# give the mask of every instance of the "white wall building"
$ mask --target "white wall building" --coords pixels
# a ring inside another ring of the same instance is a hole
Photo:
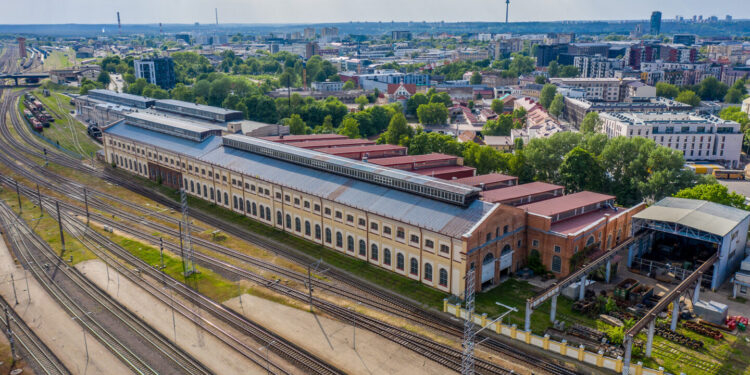
[[[585,90],[585,99],[589,100],[613,102],[621,101],[621,84],[626,84],[635,79],[601,78],[551,78],[550,82],[559,86],[562,85],[580,88]]]
[[[603,124],[601,131],[611,138],[619,136],[633,137],[638,136],[644,137],[654,140],[657,144],[674,149],[683,153],[685,160],[692,161],[710,161],[720,163],[730,168],[738,168],[742,144],[743,136],[738,123],[721,119],[715,116],[690,113],[610,113],[600,113]]]
[[[741,110],[746,113],[750,114],[750,97],[747,97],[742,103],[742,105]]]

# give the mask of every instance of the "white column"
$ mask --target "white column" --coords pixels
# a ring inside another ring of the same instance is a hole
[[[558,295],[556,293],[552,298],[551,302],[550,315],[550,321],[554,323],[555,321],[556,310],[557,300]]]
[[[579,300],[583,300],[585,296],[585,295],[586,275],[584,275],[581,280],[580,283],[581,281],[579,292]]]
[[[625,354],[623,360],[622,375],[629,375],[629,368],[631,359],[632,345],[632,338],[626,335],[624,339],[623,345],[625,349]]]
[[[670,330],[675,331],[677,327],[677,324],[680,306],[679,297],[678,297],[673,301],[672,322],[671,320]]]
[[[652,349],[653,339],[655,328],[655,321],[656,320],[652,319],[649,324],[648,327],[648,331],[646,349],[646,355],[647,357],[651,357]]]
[[[530,301],[527,300],[526,304],[525,315],[525,321],[524,330],[528,332],[529,330],[530,332],[530,322],[532,310]]]
[[[695,289],[693,295],[692,301],[693,305],[699,300],[699,296],[702,279],[702,275],[699,275],[699,276],[696,283]]]
[[[610,283],[611,271],[611,259],[608,259],[606,263],[606,270],[605,281],[606,283]]]

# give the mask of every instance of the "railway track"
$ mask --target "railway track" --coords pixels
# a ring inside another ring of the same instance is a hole
[[[0,297],[0,305],[6,313],[0,317],[0,327],[9,339],[12,339],[21,351],[22,356],[33,370],[38,374],[57,375],[67,375],[71,373],[53,352],[44,343],[26,324],[14,310],[13,308],[4,298]]]
[[[440,314],[425,310],[417,304],[382,290],[347,274],[331,269],[325,276],[342,283],[346,287],[340,287],[318,280],[313,280],[314,286],[410,320],[439,331],[460,337],[462,333],[460,324]],[[302,265],[306,265],[316,260],[285,245],[254,234],[238,226],[220,220],[196,210],[192,210],[191,215],[196,219],[216,227],[220,227],[228,233],[274,253],[279,254]],[[532,356],[527,352],[488,337],[483,337],[483,346],[518,361],[553,374],[576,374],[576,372],[546,359]],[[92,174],[154,200],[160,204],[173,209],[178,208],[175,202],[122,176],[118,172],[107,169],[101,170],[86,167],[82,169],[79,161],[74,161],[78,164],[74,168],[82,172]],[[304,282],[306,276],[261,260],[255,259],[243,254],[194,237],[198,245],[220,254],[227,255],[256,267],[260,267],[296,281]],[[126,206],[142,214],[154,216],[154,211],[140,207],[133,207],[126,201],[92,190],[88,190],[92,195],[104,201],[109,200]],[[72,165],[70,158],[65,155],[54,155],[54,161]],[[170,235],[174,235],[175,229],[161,226],[158,230]],[[127,218],[136,222],[143,223],[145,218],[136,216]],[[120,211],[117,217],[127,217],[134,214]],[[172,224],[177,220],[163,214]],[[153,244],[153,239],[146,239]]]

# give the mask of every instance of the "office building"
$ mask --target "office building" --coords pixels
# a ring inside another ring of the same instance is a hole
[[[694,34],[675,34],[673,37],[673,43],[677,44],[681,44],[686,46],[690,46],[695,45],[697,38],[698,37]]]
[[[639,136],[654,140],[658,144],[682,152],[686,161],[710,161],[720,163],[730,168],[737,168],[739,163],[743,134],[738,123],[721,119],[715,116],[690,113],[671,113],[601,113],[599,117],[603,120],[602,130],[609,138],[620,136],[630,137]]]
[[[135,78],[143,78],[149,83],[157,85],[163,89],[168,90],[174,87],[176,83],[176,79],[173,60],[168,57],[161,57],[163,58],[141,59],[134,60]]]
[[[610,78],[614,77],[615,71],[623,69],[624,63],[622,59],[613,59],[600,56],[575,56],[573,65],[579,69],[580,77],[585,78]]]
[[[569,96],[565,96],[563,118],[575,126],[579,126],[587,114],[591,112],[610,112],[614,113],[619,112],[687,112],[693,108],[686,104],[669,99],[660,97],[654,97],[647,100],[643,100],[627,102],[613,102],[591,101],[582,98],[574,98]]]
[[[391,34],[391,39],[395,41],[398,40],[411,40],[412,38],[412,33],[409,31],[392,31]]]
[[[309,27],[304,29],[304,33],[303,35],[304,39],[309,40],[315,39],[316,35],[316,33],[315,28]]]
[[[318,43],[314,42],[309,42],[306,44],[305,53],[305,57],[306,59],[310,59],[311,57],[316,55],[320,55],[320,48]]]
[[[656,36],[658,36],[661,32],[661,21],[662,13],[659,11],[654,11],[651,16],[650,23],[650,34]]]
[[[557,61],[560,55],[568,52],[569,44],[556,44],[552,45],[536,45],[535,55],[537,66],[548,66],[551,61]]]
[[[564,86],[580,88],[585,90],[584,98],[588,100],[597,101],[616,102],[623,101],[626,96],[625,85],[636,80],[631,78],[626,79],[610,78],[551,78],[550,82],[559,86]]]

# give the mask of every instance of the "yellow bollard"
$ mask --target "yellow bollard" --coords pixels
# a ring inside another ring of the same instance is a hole
[[[516,324],[513,324],[511,327],[511,338],[516,339],[517,333],[517,328]]]
[[[545,334],[543,338],[543,349],[545,350],[549,350],[549,344],[550,338],[549,334]]]
[[[447,312],[448,302],[447,298],[446,297],[443,301],[443,311],[446,312]]]
[[[563,339],[560,345],[560,354],[564,356],[568,355],[567,354],[567,340],[565,339]]]
[[[604,354],[602,350],[598,351],[597,356],[596,365],[599,367],[603,367]]]
[[[578,349],[578,361],[581,361],[581,363],[584,359],[585,353],[585,349],[584,345],[580,345]]]

